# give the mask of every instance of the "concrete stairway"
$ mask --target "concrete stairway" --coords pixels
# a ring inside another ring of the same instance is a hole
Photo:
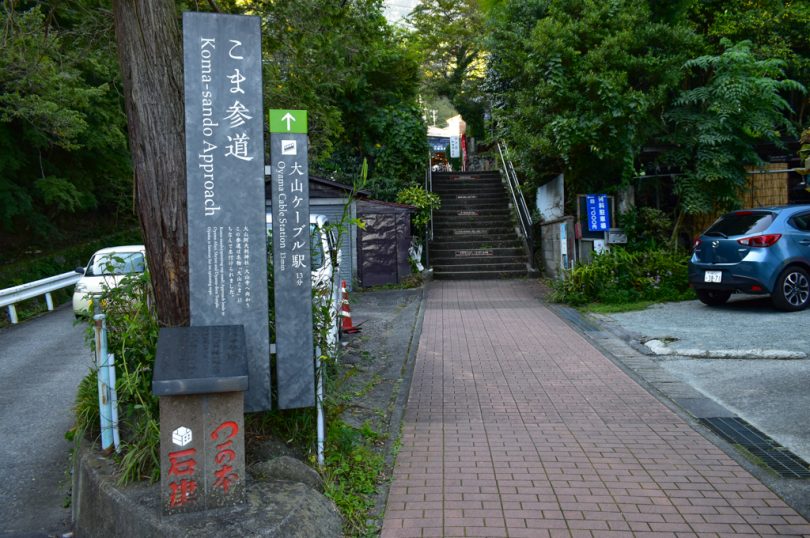
[[[510,208],[508,195],[497,171],[470,173],[433,173],[433,191],[441,196],[442,202],[441,209],[434,213],[434,237],[430,245],[430,257],[435,279],[481,279],[526,277],[527,273],[527,258],[523,245],[516,232]]]

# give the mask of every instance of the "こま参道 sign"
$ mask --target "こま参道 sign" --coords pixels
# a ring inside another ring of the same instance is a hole
[[[315,406],[310,239],[307,117],[306,110],[270,110],[272,214],[276,349],[276,370],[278,389],[278,406],[283,409]]]
[[[606,231],[611,227],[608,201],[608,196],[603,194],[593,195],[586,195],[586,210],[588,226],[588,231]]]
[[[260,19],[256,17],[190,12],[184,12],[183,19],[188,227],[190,312],[191,326],[227,325],[244,325],[249,376],[249,388],[245,395],[245,408],[249,411],[270,409],[269,336],[268,332],[264,187],[264,156]]]

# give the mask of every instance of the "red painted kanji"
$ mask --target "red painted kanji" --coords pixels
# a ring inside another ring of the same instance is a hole
[[[196,465],[196,460],[192,459],[196,453],[196,449],[192,448],[184,450],[172,452],[168,454],[170,465],[168,472],[169,475],[175,475],[180,476],[193,475]]]
[[[214,458],[219,467],[214,473],[216,479],[213,485],[214,488],[220,488],[226,493],[230,490],[231,484],[239,480],[239,475],[234,472],[234,467],[228,464],[236,458],[236,452],[230,448],[233,444],[232,438],[236,436],[238,432],[238,425],[233,421],[226,421],[216,428],[211,434],[211,439],[215,441],[220,440],[224,441],[216,445],[217,452]]]
[[[196,481],[187,479],[182,479],[178,482],[171,482],[169,485],[171,490],[170,501],[170,507],[176,507],[181,506],[192,500],[195,494],[197,487]]]
[[[169,485],[171,491],[169,503],[171,507],[176,507],[184,505],[194,498],[197,488],[197,481],[186,477],[193,476],[197,462],[193,457],[196,453],[196,449],[191,448],[189,449],[172,452],[168,454],[170,465],[168,471],[169,476],[185,477],[177,481],[170,482]]]

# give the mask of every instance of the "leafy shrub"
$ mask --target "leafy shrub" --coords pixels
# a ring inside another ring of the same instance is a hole
[[[693,294],[688,286],[687,271],[688,257],[682,252],[663,249],[651,249],[632,252],[620,247],[613,247],[610,251],[596,255],[591,264],[581,264],[565,274],[565,279],[553,282],[554,292],[551,298],[556,301],[576,305],[592,302],[612,304],[642,301],[674,301],[692,298]]]
[[[439,209],[441,205],[441,200],[438,194],[428,192],[420,185],[413,185],[397,193],[397,202],[414,206],[419,209],[413,219],[414,226],[419,230],[424,229],[430,221],[431,215],[431,211]]]
[[[635,207],[619,216],[618,221],[620,227],[626,232],[628,240],[626,248],[633,251],[638,250],[650,250],[660,248],[667,244],[671,236],[673,225],[671,218],[661,210],[650,207]]]
[[[151,386],[158,332],[157,317],[152,306],[151,290],[148,272],[125,276],[116,287],[106,286],[98,300],[106,317],[108,353],[115,355],[121,452],[118,457],[122,483],[145,479],[155,481],[159,479],[159,426],[158,399],[152,395]],[[80,383],[75,410],[76,416],[75,434],[97,437],[99,433],[99,418],[96,365]],[[88,325],[87,338],[93,349],[95,344],[92,320]]]

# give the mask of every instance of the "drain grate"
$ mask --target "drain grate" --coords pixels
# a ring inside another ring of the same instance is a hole
[[[718,417],[714,418],[702,418],[698,420],[721,437],[732,444],[739,444],[756,457],[760,458],[765,465],[783,477],[790,478],[810,478],[810,465],[768,436],[745,421],[737,417]]]

